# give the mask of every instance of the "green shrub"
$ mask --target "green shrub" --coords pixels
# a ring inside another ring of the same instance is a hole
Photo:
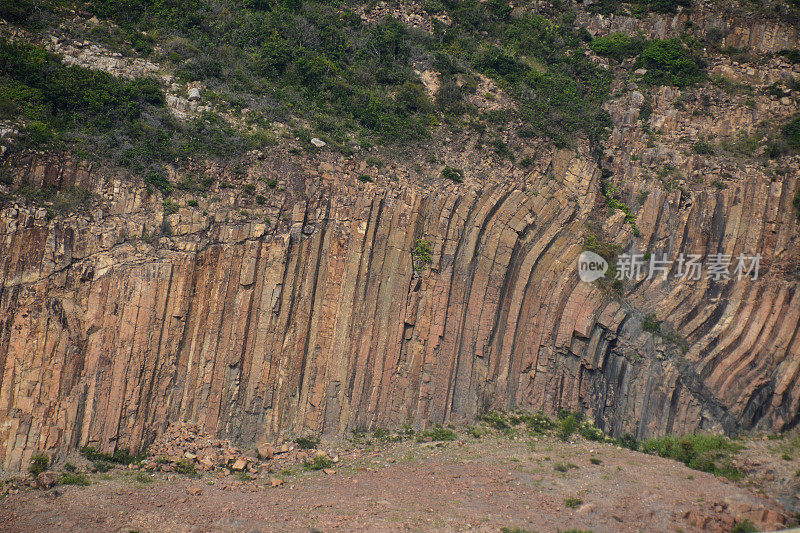
[[[176,463],[174,468],[176,473],[190,477],[200,477],[200,475],[197,471],[194,463],[186,459],[181,459]]]
[[[511,431],[513,429],[503,413],[495,411],[484,413],[478,416],[478,419],[484,422],[494,429],[505,432]]]
[[[451,180],[457,183],[463,182],[464,178],[464,172],[460,169],[455,169],[449,166],[445,166],[441,173],[442,178]]]
[[[66,485],[90,486],[91,482],[85,475],[81,473],[63,473],[60,479],[60,483]]]
[[[712,145],[706,141],[700,140],[693,145],[692,150],[695,154],[710,155],[714,154],[714,149]]]
[[[792,146],[796,147],[800,147],[800,117],[797,117],[783,127],[782,130],[783,135],[788,143]]]
[[[795,208],[796,208],[798,212],[797,214],[799,219],[800,219],[800,190],[798,190],[793,199],[793,204]]]
[[[661,330],[661,322],[657,319],[656,315],[651,313],[645,316],[643,323],[643,330],[652,334],[660,334]]]
[[[599,55],[611,58],[621,62],[625,59],[631,57],[638,55],[643,50],[644,42],[640,39],[633,38],[621,33],[614,33],[609,35],[597,38],[590,44],[590,48]]]
[[[164,172],[152,168],[147,174],[145,178],[145,183],[155,187],[161,191],[165,195],[169,195],[174,189],[173,185],[166,176]]]
[[[33,0],[0,0],[0,17],[12,23],[19,24],[25,24],[31,22],[36,12],[36,5]]]
[[[559,472],[564,473],[570,470],[571,469],[576,469],[579,467],[578,466],[572,463],[564,463],[556,462],[558,463],[554,463],[553,467],[555,471]]]
[[[47,470],[49,463],[49,457],[43,454],[36,454],[32,456],[28,470],[35,478],[39,474]]]
[[[314,449],[318,446],[320,442],[319,438],[312,436],[306,436],[295,439],[295,442],[300,449]]]
[[[561,419],[560,418],[557,434],[558,438],[564,441],[569,440],[579,427],[578,417],[574,413],[570,413]]]
[[[591,457],[590,459],[590,463],[594,465],[598,465],[602,464],[602,460],[596,457]]]
[[[654,40],[647,44],[640,55],[637,66],[645,68],[648,72],[644,75],[643,82],[653,85],[672,85],[680,87],[684,87],[695,84],[702,80],[704,76],[703,68],[679,39],[668,39],[664,40]]]
[[[677,11],[678,7],[682,7],[687,8],[691,7],[692,0],[650,0],[646,2],[639,1],[642,3],[646,3],[648,9],[652,11],[664,13],[673,13]]]
[[[605,435],[602,430],[598,428],[592,423],[588,421],[583,421],[580,425],[578,429],[578,433],[584,438],[590,441],[605,441]]]
[[[731,530],[731,533],[756,533],[760,530],[756,527],[750,519],[744,519],[736,522]]]
[[[524,423],[535,433],[544,433],[556,428],[556,423],[554,422],[546,415],[541,411],[537,411],[537,412],[526,414],[523,419]]]
[[[441,425],[436,424],[431,428],[422,432],[421,437],[424,439],[429,439],[434,442],[445,441],[451,441],[456,440],[457,436],[455,432],[450,429],[442,427]]]
[[[412,253],[412,257],[414,261],[414,269],[418,271],[423,270],[432,263],[432,244],[426,240],[421,238],[416,240]]]
[[[512,8],[510,4],[505,0],[488,0],[487,5],[489,6],[490,10],[494,16],[501,20],[506,20],[510,16],[512,12]]]
[[[647,440],[642,447],[643,452],[670,458],[683,463],[693,469],[707,472],[734,480],[739,479],[742,475],[740,471],[731,465],[731,459],[734,454],[741,450],[742,446],[724,437],[705,434],[693,434],[680,437],[668,436]]]
[[[317,456],[310,460],[306,460],[303,465],[306,470],[315,471],[322,470],[328,468],[332,468],[333,464],[332,460],[325,456]]]
[[[632,435],[626,432],[623,436],[618,439],[618,444],[623,447],[634,451],[638,451],[641,447],[641,443]]]
[[[99,460],[93,462],[93,470],[97,472],[103,473],[107,472],[113,468],[112,464],[106,461]]]
[[[781,50],[779,53],[788,59],[791,63],[800,63],[800,50],[796,49],[786,50]]]
[[[565,504],[568,508],[575,509],[579,507],[579,506],[583,504],[583,500],[579,498],[571,497],[565,499]]]

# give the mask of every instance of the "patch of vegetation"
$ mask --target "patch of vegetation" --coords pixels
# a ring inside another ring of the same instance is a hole
[[[526,413],[522,416],[522,420],[529,429],[535,433],[545,433],[553,429],[555,429],[556,425],[548,416],[541,411],[530,413]]]
[[[712,144],[708,142],[703,140],[698,140],[692,147],[692,151],[697,154],[706,155],[714,155],[714,149]]]
[[[250,148],[249,142],[216,117],[209,115],[184,124],[178,122],[168,112],[161,89],[155,80],[148,78],[125,80],[100,71],[62,64],[56,56],[34,46],[0,41],[0,118],[24,121],[18,146],[22,148],[53,148],[80,147],[81,151],[100,159],[108,159],[146,174],[145,169],[158,167],[158,163],[199,153],[222,156]]]
[[[462,183],[464,180],[464,172],[460,169],[456,169],[449,166],[445,166],[441,173],[441,178],[448,179],[457,183]]]
[[[176,463],[174,468],[176,473],[189,477],[196,478],[201,477],[197,470],[193,462],[192,462],[187,459],[181,459]]]
[[[306,436],[295,439],[295,442],[300,449],[314,449],[320,444],[320,439],[314,436]]]
[[[236,476],[239,481],[243,483],[251,482],[254,478],[246,472],[242,471],[243,472],[237,472]]]
[[[318,455],[313,458],[314,459],[306,460],[303,464],[304,469],[311,471],[317,471],[322,470],[328,468],[332,468],[334,463],[331,459],[325,456]]]
[[[457,435],[454,431],[437,424],[419,434],[417,441],[429,440],[433,442],[453,441],[457,439]]]
[[[565,504],[568,508],[575,509],[579,507],[579,506],[583,504],[583,500],[579,498],[574,497],[570,497],[565,499]]]
[[[750,519],[744,519],[736,522],[731,530],[731,533],[757,533],[759,530]]]
[[[622,279],[617,279],[617,273],[616,260],[621,251],[620,247],[606,240],[597,232],[588,231],[584,236],[584,241],[583,246],[584,250],[591,251],[601,256],[608,263],[608,269],[604,278],[600,278],[597,282],[603,289],[617,296],[621,296],[623,289]]]
[[[684,45],[680,39],[667,39],[663,40],[653,40],[644,47],[637,62],[638,67],[644,68],[648,71],[643,77],[644,82],[651,85],[668,85],[680,87],[690,86],[702,81],[705,75],[704,70],[704,65],[699,59],[695,58],[689,49]]]
[[[742,473],[732,465],[732,456],[742,449],[742,445],[731,441],[725,437],[705,434],[691,434],[680,437],[668,436],[648,440],[642,446],[643,452],[670,458],[683,463],[693,469],[707,472],[733,480],[741,479]]]
[[[104,461],[94,461],[92,465],[92,471],[103,473],[107,472],[113,468],[113,466],[111,463]]]
[[[416,241],[412,251],[413,267],[416,272],[425,270],[432,262],[432,244],[426,240],[421,238]]]
[[[638,236],[640,233],[636,223],[636,218],[631,209],[626,203],[621,200],[621,194],[610,179],[610,173],[604,171],[600,181],[601,191],[606,199],[607,206],[612,210],[616,209],[622,211],[625,215],[625,220],[633,229],[634,235]]]
[[[356,178],[363,183],[371,183],[374,181],[372,177],[366,174],[361,174]]]
[[[639,451],[641,447],[641,443],[639,441],[636,437],[629,433],[624,433],[621,438],[616,439],[617,444],[618,444],[622,447],[635,451]]]
[[[478,419],[487,424],[494,429],[506,433],[513,433],[513,428],[511,423],[509,422],[504,413],[497,411],[491,411],[479,415]]]
[[[564,473],[570,470],[571,469],[578,469],[578,466],[572,463],[564,463],[558,462],[553,465],[554,470],[559,472]]]
[[[511,160],[513,162],[515,159],[514,155],[507,143],[502,140],[498,138],[493,141],[492,145],[494,149],[495,153],[498,157]]]
[[[800,147],[800,117],[796,117],[782,128],[782,133],[785,139],[788,144],[794,147]]]
[[[153,477],[145,472],[141,471],[137,471],[132,478],[137,482],[146,484],[151,483],[154,481]]]
[[[479,45],[473,61],[475,68],[486,75],[495,79],[519,100],[519,117],[525,122],[519,135],[527,136],[540,134],[550,138],[558,145],[570,145],[569,137],[577,133],[584,133],[591,139],[601,138],[610,124],[610,117],[599,105],[608,95],[610,84],[610,73],[596,67],[581,51],[588,34],[572,28],[569,24],[561,25],[538,15],[528,14],[507,22],[498,34],[503,46]]]
[[[800,63],[800,50],[796,49],[784,49],[779,52],[779,54],[784,56],[788,60],[793,63]]]
[[[660,334],[661,328],[661,322],[657,319],[656,315],[651,313],[645,316],[643,323],[643,330],[652,334]]]
[[[749,86],[739,82],[720,76],[714,76],[712,79],[713,83],[727,94],[731,95],[746,94],[753,94],[753,89]]]
[[[793,199],[793,204],[797,211],[798,218],[800,219],[800,190],[798,190]]]
[[[636,56],[641,53],[644,47],[644,40],[637,38],[632,38],[622,33],[612,33],[612,34],[594,39],[590,45],[590,48],[599,55],[611,58],[619,62],[625,59]]]
[[[49,457],[43,454],[36,454],[32,456],[28,470],[31,475],[35,477],[41,473],[47,470],[49,463]]]
[[[690,8],[692,3],[691,0],[635,0],[623,3],[616,0],[598,0],[588,6],[588,10],[593,13],[612,14],[620,12],[624,9],[626,4],[630,5],[632,14],[641,16],[649,11],[660,13],[676,13],[679,7],[686,9]]]
[[[565,410],[559,411],[559,417],[558,428],[556,434],[558,438],[564,441],[568,441],[578,429],[583,417],[582,413],[576,412],[572,412]]]
[[[87,445],[80,448],[79,452],[89,461],[104,461],[117,464],[128,465],[142,460],[146,458],[147,453],[143,450],[133,455],[129,449],[123,448],[117,449],[111,454],[100,452],[90,445]]]
[[[470,425],[465,428],[465,432],[472,437],[477,439],[481,438],[486,434],[485,430],[479,427]]]
[[[89,37],[111,48],[133,49],[175,73],[179,82],[201,82],[205,88],[201,99],[214,110],[186,121],[176,120],[168,111],[156,80],[123,80],[104,73],[64,65],[41,49],[4,43],[0,61],[0,112],[7,110],[6,116],[25,116],[24,146],[79,146],[93,157],[112,160],[139,173],[198,154],[227,159],[275,142],[272,123],[302,120],[304,147],[314,133],[334,148],[352,153],[356,138],[363,147],[378,143],[421,142],[442,121],[456,125],[466,112],[488,122],[493,115],[480,116],[467,97],[479,87],[476,70],[495,79],[504,91],[520,103],[517,110],[496,114],[505,123],[520,123],[521,136],[545,135],[561,146],[571,145],[579,135],[597,139],[605,135],[611,120],[601,105],[609,93],[611,74],[595,65],[583,54],[591,37],[586,30],[573,28],[574,14],[560,6],[510,17],[512,7],[506,0],[426,1],[423,7],[431,12],[446,13],[453,24],[434,23],[433,34],[408,27],[391,17],[365,24],[350,1],[249,0],[221,5],[211,0],[147,0],[141,1],[91,0],[81,7],[103,20]],[[55,21],[63,7],[59,0],[0,0],[0,13],[12,22],[48,15]],[[442,84],[433,102],[416,71],[422,65],[441,72]],[[500,157],[514,158],[501,140],[493,145]],[[234,117],[243,126],[231,126],[228,116]]]
[[[91,483],[89,479],[85,475],[81,473],[72,473],[68,472],[62,474],[59,482],[64,485],[68,485],[89,486]]]
[[[604,441],[606,437],[602,430],[598,429],[591,421],[585,420],[578,426],[578,432],[581,436],[587,440],[600,442]]]
[[[594,465],[598,465],[602,464],[602,460],[596,457],[591,457],[590,459],[590,463]]]

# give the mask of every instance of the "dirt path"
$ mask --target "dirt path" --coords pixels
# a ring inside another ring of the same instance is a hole
[[[463,530],[496,531],[503,527],[517,527],[544,532],[575,528],[599,531],[660,531],[729,530],[737,520],[749,515],[755,520],[782,510],[774,501],[710,474],[695,471],[673,461],[593,442],[564,443],[552,437],[518,440],[495,436],[437,444],[404,442],[363,449],[343,446],[335,473],[295,471],[269,474],[265,472],[246,482],[233,475],[208,473],[198,480],[176,475],[156,474],[152,483],[139,482],[134,471],[118,470],[94,478],[91,487],[59,486],[49,491],[23,491],[0,500],[0,531],[53,531],[225,532],[284,531],[385,531],[396,530],[453,531]],[[286,483],[271,488],[268,477],[279,475]]]

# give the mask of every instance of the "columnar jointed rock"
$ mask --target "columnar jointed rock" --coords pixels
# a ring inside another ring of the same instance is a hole
[[[607,430],[645,436],[698,429],[783,428],[798,423],[799,285],[782,267],[798,259],[796,216],[789,204],[798,184],[790,180],[777,188],[757,174],[718,194],[702,193],[687,205],[679,191],[657,191],[649,196],[638,218],[642,243],[657,243],[671,253],[760,252],[765,256],[762,277],[755,282],[644,282],[620,304],[597,286],[578,281],[576,264],[587,222],[598,201],[600,171],[588,156],[559,152],[542,156],[524,181],[492,174],[481,186],[449,183],[364,185],[345,169],[324,163],[301,182],[283,159],[252,171],[287,180],[291,188],[270,198],[271,223],[259,223],[183,208],[167,218],[160,200],[119,178],[77,165],[35,160],[20,163],[15,179],[20,183],[82,184],[106,196],[103,211],[52,220],[24,208],[7,207],[0,214],[0,457],[7,468],[21,469],[36,450],[57,453],[88,442],[105,450],[118,446],[136,448],[153,440],[171,421],[190,420],[210,434],[248,444],[276,436],[308,432],[340,434],[351,428],[470,418],[483,409],[583,407]],[[690,347],[684,356],[672,342],[642,331],[644,311],[669,319]],[[175,230],[153,247],[140,227],[159,224],[163,215]],[[632,236],[621,214],[606,220],[606,230],[622,245]],[[431,243],[431,264],[415,270],[412,251],[419,238]]]

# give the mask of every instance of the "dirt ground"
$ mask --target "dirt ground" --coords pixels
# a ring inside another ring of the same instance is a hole
[[[786,509],[768,487],[756,486],[757,480],[770,477],[762,472],[736,484],[710,474],[692,470],[679,463],[606,444],[580,440],[569,444],[550,436],[511,439],[498,434],[477,439],[460,434],[457,441],[441,443],[400,442],[357,446],[347,443],[322,446],[340,458],[333,471],[304,471],[260,472],[251,479],[218,471],[194,479],[176,474],[155,473],[150,482],[136,470],[119,468],[104,474],[92,474],[90,487],[59,485],[50,490],[23,490],[0,499],[0,530],[7,532],[81,531],[132,532],[378,531],[497,531],[504,527],[544,532],[573,529],[599,531],[729,531],[738,519],[750,518],[762,528],[781,515],[792,520]],[[757,441],[749,452],[760,457],[782,453],[776,444]],[[797,468],[795,459],[775,464],[782,470],[771,478],[776,491],[782,475]],[[285,482],[273,488],[269,479],[277,477]]]

